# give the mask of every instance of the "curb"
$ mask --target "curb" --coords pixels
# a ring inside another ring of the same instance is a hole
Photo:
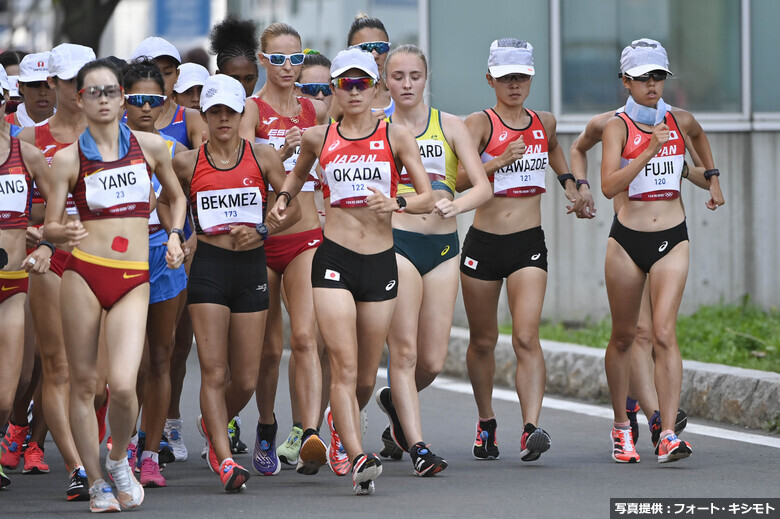
[[[761,429],[769,422],[773,422],[780,417],[780,374],[693,361],[684,360],[682,388],[680,406],[691,416],[757,429]],[[604,366],[605,350],[573,344],[541,340],[547,371],[546,393],[603,403],[610,401]],[[464,328],[452,327],[447,358],[442,374],[468,379],[465,359],[469,340],[469,331]],[[511,336],[500,334],[495,352],[496,367],[494,381],[496,385],[514,388],[516,359],[511,342]]]

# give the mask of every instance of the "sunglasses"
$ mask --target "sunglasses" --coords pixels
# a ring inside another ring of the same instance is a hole
[[[136,107],[142,107],[147,103],[153,108],[161,107],[168,97],[164,95],[148,94],[126,94],[124,97],[129,105]]]
[[[344,91],[350,91],[356,87],[359,91],[363,91],[374,86],[378,81],[370,77],[357,77],[355,78],[343,77],[341,78],[332,79],[331,83],[337,88]]]
[[[121,86],[117,85],[103,85],[99,86],[91,86],[81,89],[78,93],[82,95],[85,98],[94,100],[104,95],[109,99],[113,99],[121,97],[123,90]]]
[[[37,89],[45,87],[49,89],[47,81],[34,81],[30,82],[20,82],[27,88]]]
[[[375,51],[379,54],[383,54],[389,52],[391,44],[390,42],[376,41],[374,42],[366,42],[350,46],[350,48],[359,48],[364,51],[369,53]]]
[[[295,86],[299,88],[303,94],[314,97],[321,91],[325,97],[329,96],[333,93],[331,89],[330,84],[326,83],[297,83],[296,81]]]
[[[521,74],[508,74],[494,79],[501,83],[522,82],[520,83],[527,81],[531,79],[531,75]]]
[[[262,53],[264,57],[268,59],[272,65],[279,66],[283,66],[288,58],[292,66],[296,66],[300,65],[304,62],[305,54],[301,52],[300,53],[288,54],[282,54],[278,53],[270,54]]]
[[[638,76],[627,76],[629,79],[642,82],[645,82],[651,79],[654,81],[663,81],[667,79],[668,75],[667,71],[651,71],[651,72]]]

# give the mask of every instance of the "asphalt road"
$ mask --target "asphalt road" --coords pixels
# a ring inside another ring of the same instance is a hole
[[[471,454],[475,428],[476,408],[467,383],[443,379],[421,395],[425,440],[451,464],[435,478],[415,478],[408,455],[402,461],[386,462],[374,495],[361,498],[353,494],[350,477],[337,478],[326,466],[316,476],[302,476],[286,465],[276,477],[252,476],[243,494],[224,494],[217,475],[210,472],[199,455],[203,444],[194,423],[198,414],[198,366],[194,351],[190,359],[183,400],[185,415],[185,437],[191,457],[186,461],[170,464],[164,471],[168,488],[147,489],[144,504],[132,513],[134,517],[291,517],[477,517],[492,516],[550,518],[609,518],[610,498],[718,497],[739,498],[780,498],[780,438],[755,431],[747,431],[694,420],[683,435],[693,446],[692,458],[663,466],[656,463],[646,428],[641,429],[638,450],[643,460],[637,465],[619,465],[610,460],[610,413],[607,408],[553,398],[546,399],[541,425],[552,435],[552,448],[534,463],[520,461],[521,424],[516,396],[510,391],[496,391],[500,461],[476,461]],[[21,469],[8,472],[13,484],[0,492],[0,518],[33,517],[82,517],[89,513],[87,503],[66,503],[67,474],[53,441],[46,441],[46,458],[52,469],[50,475],[21,475]],[[369,424],[365,447],[378,453],[381,448],[380,434],[388,422],[373,401],[368,406]],[[253,399],[241,415],[244,426],[241,437],[250,447],[250,453],[236,456],[237,461],[249,469],[257,414]],[[277,400],[280,443],[290,429],[285,360]],[[380,376],[378,385],[386,383]]]

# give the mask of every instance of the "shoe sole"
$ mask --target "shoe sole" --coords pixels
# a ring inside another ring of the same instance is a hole
[[[383,448],[380,452],[380,456],[389,459],[396,460],[401,460],[404,454],[403,450],[398,447],[393,439],[390,425],[383,431],[381,439],[383,444]]]
[[[142,487],[147,488],[163,488],[167,486],[167,483],[161,484],[158,483],[154,481],[149,481],[145,483],[141,482]]]
[[[382,466],[378,459],[374,458],[375,462],[371,465],[364,468],[363,471],[356,474],[353,480],[355,484],[367,483],[375,480],[381,475],[382,471]]]
[[[328,455],[327,448],[323,442],[317,438],[309,438],[303,443],[301,447],[297,464],[296,472],[305,475],[315,475],[323,465],[327,464],[328,460]]]
[[[25,469],[23,470],[23,474],[28,475],[34,475],[47,474],[50,472],[49,469],[43,470],[37,467],[36,467],[29,469]]]
[[[532,433],[526,441],[526,449],[522,450],[521,455],[521,460],[526,462],[538,460],[542,453],[546,452],[551,446],[551,440],[547,434],[541,434],[535,435]]]
[[[448,467],[448,463],[442,459],[442,461],[434,465],[426,471],[422,472],[418,472],[415,468],[414,474],[419,477],[431,477],[443,471]]]
[[[235,493],[243,491],[245,488],[245,483],[250,477],[250,473],[246,469],[239,467],[235,467],[231,476],[224,486],[225,493]]]
[[[115,507],[98,509],[90,507],[90,511],[93,513],[97,513],[116,512],[120,512],[121,510],[122,509],[119,506]]]
[[[88,493],[84,493],[82,494],[70,495],[66,495],[67,502],[68,501],[89,501],[89,495]]]
[[[278,458],[280,462],[285,464],[289,466],[297,466],[298,457],[293,458],[289,458],[283,454],[279,454],[277,453]]]
[[[390,430],[392,438],[396,446],[404,452],[408,452],[408,445],[405,438],[405,435],[402,436],[403,432],[402,427],[396,413],[389,411],[387,407],[382,402],[381,395],[384,390],[390,388],[382,388],[375,394],[375,399],[380,409],[387,415],[390,420]],[[406,443],[406,449],[404,446]]]
[[[675,450],[671,452],[666,455],[658,455],[658,463],[668,463],[678,461],[686,458],[691,456],[692,451],[685,443],[681,443],[681,445]]]
[[[125,493],[119,492],[117,498],[121,507],[124,509],[132,509],[136,508],[141,505],[144,499],[145,494],[144,487],[139,484],[141,490],[141,494],[137,502],[133,502],[131,499],[127,504],[119,497]]]

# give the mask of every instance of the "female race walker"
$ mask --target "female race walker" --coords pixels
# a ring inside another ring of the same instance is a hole
[[[320,414],[321,386],[321,370],[315,334],[315,317],[311,286],[311,263],[316,249],[322,242],[322,231],[314,197],[315,185],[319,183],[316,171],[313,166],[298,198],[302,213],[301,220],[290,228],[270,238],[265,245],[269,280],[270,306],[256,395],[259,414],[253,462],[254,467],[261,475],[277,474],[280,468],[275,442],[278,427],[274,413],[274,403],[278,382],[279,367],[283,348],[282,317],[280,297],[283,285],[291,326],[290,346],[296,367],[296,399],[301,410],[302,428],[301,447],[296,466],[297,473],[313,475],[327,462],[327,447],[317,433]],[[255,137],[255,142],[270,144],[283,162],[287,172],[292,170],[298,158],[302,133],[311,127],[327,122],[327,108],[324,103],[296,96],[294,89],[304,58],[300,36],[292,26],[277,22],[266,28],[260,36],[260,63],[266,71],[267,82],[251,99],[241,123],[242,133],[246,138]]]
[[[250,473],[232,460],[228,436],[225,432],[229,421],[251,398],[256,383],[268,304],[268,286],[263,243],[269,232],[264,222],[267,187],[269,182],[279,188],[284,180],[282,164],[273,150],[263,145],[253,145],[238,136],[238,126],[245,104],[245,92],[239,81],[219,73],[204,82],[201,106],[212,139],[200,148],[177,155],[173,162],[179,179],[188,193],[198,241],[188,283],[188,305],[194,328],[201,371],[200,401],[202,417],[197,423],[209,443],[207,458],[209,468],[219,473],[225,492],[241,491]],[[268,223],[273,228],[277,222],[271,218]]]
[[[25,303],[27,295],[29,273],[44,274],[50,269],[50,259],[55,249],[51,243],[42,241],[29,255],[26,251],[26,231],[31,214],[33,177],[40,183],[41,176],[47,168],[44,158],[36,148],[2,132],[0,136],[0,232],[0,327],[3,331],[0,335],[0,351],[3,361],[0,365],[0,380],[6,381],[0,394],[0,423],[4,424],[9,420],[21,371],[25,339]],[[0,489],[11,483],[0,465]],[[4,450],[0,444],[0,454]]]
[[[76,79],[77,100],[89,124],[77,143],[57,152],[51,164],[44,236],[49,240],[75,246],[62,277],[61,296],[62,321],[71,379],[70,402],[70,422],[77,448],[85,467],[90,485],[90,507],[96,512],[138,507],[144,498],[143,489],[132,474],[126,452],[138,412],[135,386],[144,343],[149,294],[148,256],[149,252],[148,227],[152,173],[156,174],[170,200],[173,227],[168,238],[167,259],[169,267],[178,268],[183,258],[179,240],[187,203],[173,174],[168,146],[159,136],[133,132],[118,121],[123,103],[120,72],[108,60],[95,60],[81,68]],[[98,428],[93,406],[98,375],[96,366],[101,318],[104,312],[109,384],[112,396],[108,417],[114,443],[106,461],[106,467],[118,489],[119,504],[103,478],[99,462]],[[81,220],[61,222],[68,192],[73,194]]]
[[[539,338],[539,328],[547,278],[547,250],[541,225],[541,194],[545,192],[545,172],[548,164],[555,170],[572,206],[567,206],[569,213],[579,211],[584,203],[576,189],[574,176],[570,174],[555,133],[556,121],[551,113],[526,110],[524,103],[529,94],[534,70],[531,43],[506,37],[491,44],[488,65],[487,83],[495,90],[497,103],[493,108],[470,115],[465,122],[478,144],[484,166],[493,184],[494,198],[476,210],[473,224],[465,238],[460,265],[463,295],[470,331],[467,364],[479,415],[473,453],[477,459],[497,459],[499,454],[496,438],[497,423],[492,406],[492,391],[495,366],[494,355],[498,335],[497,307],[504,277],[506,281],[513,328],[512,341],[517,359],[516,382],[524,426],[520,439],[522,461],[535,461],[551,444],[549,433],[538,427],[546,379],[545,365]]]
[[[491,188],[472,138],[463,122],[457,117],[426,106],[423,97],[428,72],[426,58],[420,49],[412,45],[402,45],[389,53],[385,62],[385,80],[395,104],[395,111],[389,122],[409,129],[416,137],[422,161],[432,185],[438,216],[397,213],[392,217],[394,245],[399,274],[398,298],[388,335],[390,387],[382,388],[377,394],[377,403],[389,416],[391,423],[382,436],[385,447],[381,455],[400,457],[399,447],[411,454],[417,476],[433,475],[447,467],[446,461],[432,453],[423,441],[418,392],[430,385],[443,367],[447,352],[459,277],[458,271],[459,243],[455,215],[475,208],[491,199]],[[459,160],[474,188],[467,194],[453,201]],[[397,191],[409,200],[415,195],[404,170]]]
[[[630,96],[623,111],[607,123],[604,130],[601,176],[603,193],[609,198],[620,197],[623,201],[613,223],[608,242],[605,263],[605,276],[613,323],[612,331],[605,358],[606,370],[615,416],[611,437],[613,445],[612,458],[618,462],[639,462],[639,456],[635,451],[625,408],[631,359],[631,345],[635,337],[644,284],[649,274],[649,288],[652,307],[652,333],[655,358],[655,379],[661,422],[660,440],[656,446],[659,464],[689,457],[692,452],[690,445],[674,434],[682,381],[682,363],[676,338],[676,320],[687,276],[689,247],[685,216],[679,194],[685,151],[685,136],[689,137],[706,169],[704,176],[708,180],[717,175],[706,136],[693,116],[684,110],[669,112],[661,96],[669,72],[666,51],[657,41],[642,39],[625,48],[621,56],[622,81]]]
[[[333,421],[352,465],[353,487],[357,495],[374,493],[374,479],[381,474],[381,462],[374,454],[365,454],[362,448],[359,414],[373,392],[379,361],[389,325],[398,288],[398,276],[392,237],[391,212],[405,209],[413,213],[429,213],[433,208],[430,184],[421,162],[417,143],[409,131],[378,120],[370,111],[377,90],[379,73],[371,55],[358,49],[351,49],[338,53],[330,69],[337,100],[344,110],[342,122],[310,128],[303,134],[298,162],[279,193],[272,214],[283,216],[287,205],[309,178],[317,156],[324,171],[323,197],[329,198],[323,242],[314,255],[311,274],[316,314],[329,356],[332,376],[330,395]],[[411,181],[420,196],[406,199],[395,196],[402,166],[406,167]]]

